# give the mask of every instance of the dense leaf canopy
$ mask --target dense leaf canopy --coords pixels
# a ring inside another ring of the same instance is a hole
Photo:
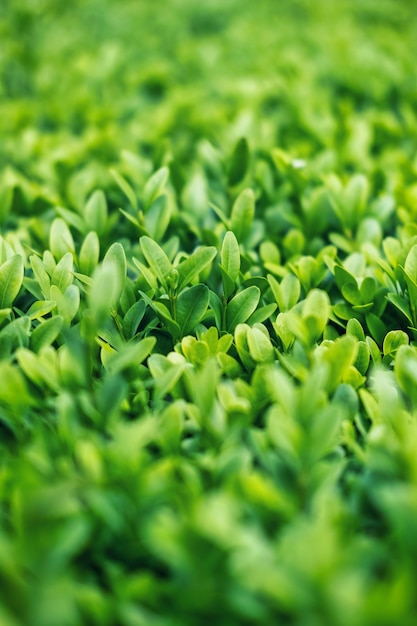
[[[162,4],[149,0],[1,0],[0,17],[0,626],[271,626],[413,626],[417,615],[417,81],[417,16],[413,0],[168,0]]]

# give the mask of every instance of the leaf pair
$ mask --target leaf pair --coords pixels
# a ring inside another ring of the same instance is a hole
[[[162,248],[158,243],[149,237],[143,236],[140,240],[141,249],[153,275],[164,288],[166,293],[168,293],[173,270],[178,273],[178,280],[175,288],[179,292],[191,283],[213,260],[217,253],[216,248],[203,246],[196,249],[190,256],[175,267],[175,268]],[[152,288],[155,286],[155,281],[143,267],[143,265],[135,260],[135,263],[142,272],[145,278]]]
[[[208,308],[210,295],[208,287],[202,284],[198,284],[182,291],[176,300],[175,317],[166,304],[161,300],[153,300],[144,293],[140,292],[142,297],[145,301],[156,313],[175,341],[189,334],[194,332],[199,323],[203,320]]]

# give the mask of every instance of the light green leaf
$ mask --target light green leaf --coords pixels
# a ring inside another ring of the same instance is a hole
[[[356,339],[351,335],[345,335],[335,341],[328,347],[323,356],[323,359],[329,366],[327,388],[330,393],[334,391],[339,383],[342,382],[344,376],[348,369],[354,362],[356,358],[358,349]]]
[[[91,231],[95,231],[98,235],[102,234],[106,229],[107,217],[108,213],[106,197],[102,190],[96,190],[91,196],[86,205],[84,211],[84,216],[87,226]]]
[[[233,282],[235,282],[239,276],[240,264],[240,256],[239,245],[235,235],[232,231],[227,231],[223,240],[221,252],[221,266]]]
[[[317,289],[313,289],[308,294],[302,310],[302,317],[310,335],[310,341],[317,341],[317,340],[323,332],[327,323],[330,312],[330,301],[327,293],[322,290]]]
[[[17,254],[0,266],[0,309],[10,308],[19,292],[22,285],[24,274],[24,265],[22,256],[18,255]]]
[[[285,275],[280,284],[271,274],[268,274],[267,278],[280,312],[285,312],[294,307],[300,297],[301,287],[299,279],[294,275],[289,273]]]
[[[66,223],[62,218],[56,218],[52,223],[49,237],[50,249],[55,259],[56,260],[60,259],[68,252],[74,254],[75,248],[73,238],[69,228]]]
[[[51,284],[56,285],[60,290],[63,293],[68,286],[73,283],[73,256],[71,252],[67,252],[67,253],[63,255],[59,262],[57,264],[52,274],[51,279]]]
[[[127,263],[123,246],[119,242],[115,242],[110,247],[106,253],[103,262],[103,268],[110,264],[115,268],[116,276],[117,294],[113,301],[113,307],[119,299],[124,288],[126,279]]]
[[[80,293],[79,289],[76,285],[72,284],[62,293],[60,289],[55,285],[51,285],[51,299],[55,300],[58,314],[62,316],[65,323],[69,324],[77,314],[80,303]]]
[[[156,343],[156,337],[147,337],[136,343],[131,343],[124,345],[120,351],[114,351],[111,357],[106,364],[106,367],[113,373],[118,373],[128,368],[137,368],[150,354]]]
[[[417,353],[415,348],[408,345],[401,345],[397,351],[394,363],[394,371],[399,385],[403,392],[410,398],[413,403],[417,403]]]
[[[26,313],[29,316],[31,320],[39,319],[43,317],[52,311],[56,306],[56,302],[52,300],[43,301],[45,300],[41,300],[33,303]]]
[[[91,231],[86,236],[81,247],[78,260],[80,272],[88,276],[91,276],[99,261],[100,247],[99,237],[95,231]]]
[[[383,344],[383,351],[384,355],[394,355],[398,350],[401,345],[409,345],[409,337],[404,331],[400,330],[392,330],[387,333],[384,339]]]
[[[258,327],[248,328],[247,336],[247,340],[250,356],[258,363],[264,363],[273,362],[275,355],[275,351],[268,335]]]

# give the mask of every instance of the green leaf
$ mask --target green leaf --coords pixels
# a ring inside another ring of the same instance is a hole
[[[80,272],[88,276],[91,276],[99,261],[100,247],[99,237],[95,231],[90,231],[87,235],[84,240],[81,247],[78,260],[79,262],[79,268]]]
[[[146,236],[142,236],[140,239],[140,245],[145,258],[153,272],[163,286],[167,289],[167,279],[173,268],[171,263],[162,248],[152,239]]]
[[[147,267],[137,259],[133,256],[133,262],[139,270],[140,274],[144,279],[149,287],[154,291],[155,293],[158,287],[157,279],[153,272]]]
[[[126,279],[127,263],[123,246],[119,242],[115,242],[110,247],[106,253],[103,262],[103,268],[110,264],[115,268],[116,275],[117,295],[113,297],[113,307],[119,299],[124,288]]]
[[[51,299],[55,300],[58,314],[62,316],[65,323],[69,324],[74,318],[78,311],[80,303],[80,293],[79,288],[75,285],[71,285],[62,293],[60,289],[54,285],[51,285]]]
[[[59,288],[61,292],[64,292],[69,285],[73,283],[73,257],[72,253],[68,252],[63,255],[59,262],[57,264],[52,274],[51,279],[51,284],[55,285]]]
[[[275,303],[271,303],[258,308],[250,316],[247,320],[248,324],[252,326],[257,323],[261,323],[269,319],[277,309],[277,305]]]
[[[128,368],[137,368],[151,353],[156,343],[156,337],[147,337],[136,343],[130,343],[122,346],[121,351],[115,351],[105,366],[113,373],[118,373]]]
[[[230,227],[239,242],[243,242],[248,235],[255,215],[255,197],[254,192],[250,189],[245,189],[240,193],[233,206],[231,214]]]
[[[178,323],[173,318],[169,310],[168,306],[161,302],[153,300],[147,296],[143,291],[139,291],[140,295],[145,301],[155,312],[161,320],[166,327],[171,336],[174,340],[178,339],[180,335],[180,328]]]
[[[74,212],[69,210],[62,207],[56,207],[56,213],[70,226],[71,226],[81,233],[85,233],[86,229],[86,225],[84,221],[81,216]]]
[[[49,299],[50,295],[50,283],[51,285],[50,277],[42,261],[39,257],[35,255],[31,255],[29,259],[35,279],[40,287],[42,294],[45,299]]]
[[[406,299],[395,293],[389,292],[391,293],[387,293],[387,299],[399,311],[405,316],[411,325],[413,322],[413,320],[410,307]]]
[[[217,254],[216,248],[209,246],[211,247],[199,247],[186,259],[176,267],[179,275],[178,287],[178,291],[180,291],[192,282],[213,260]]]
[[[56,302],[52,300],[45,301],[38,301],[34,302],[28,310],[26,314],[30,317],[31,320],[40,319],[52,311],[56,306]]]
[[[24,274],[24,265],[22,256],[18,255],[17,254],[0,266],[0,309],[10,308],[19,292],[22,285]]]
[[[39,352],[44,347],[52,344],[58,336],[63,326],[64,321],[62,316],[58,315],[42,322],[33,330],[31,337],[31,347],[34,352]]]
[[[98,332],[99,327],[103,324],[106,317],[110,314],[110,310],[115,307],[120,296],[120,290],[118,270],[115,264],[108,262],[97,267],[93,274],[91,287],[88,294],[89,313],[92,315],[94,328],[94,332]]]
[[[241,182],[245,176],[249,162],[249,148],[247,140],[245,138],[241,138],[236,143],[228,164],[228,183],[230,186],[234,186]]]
[[[111,168],[110,172],[117,184],[123,192],[129,201],[131,205],[136,212],[138,211],[138,204],[136,194],[131,186],[122,175],[121,175],[115,170]]]
[[[146,231],[150,236],[156,240],[161,240],[163,237],[168,227],[171,216],[171,211],[167,196],[165,195],[160,195],[153,203],[145,215],[145,223]]]
[[[146,304],[142,299],[136,302],[129,308],[124,317],[122,323],[124,334],[127,339],[134,337],[137,331],[139,325],[145,313],[146,308]]]
[[[417,403],[417,353],[415,348],[408,345],[400,345],[397,351],[394,363],[394,371],[399,385],[403,392],[410,398],[413,403]]]
[[[301,287],[299,279],[292,274],[286,274],[280,283],[270,274],[268,274],[267,278],[280,312],[285,312],[293,308],[298,301],[301,291]]]
[[[251,286],[236,294],[233,298],[227,305],[226,314],[226,324],[228,332],[233,332],[238,324],[246,322],[246,321],[255,310],[260,300],[260,291],[258,287],[254,286]]]
[[[387,333],[384,339],[383,344],[383,351],[384,355],[394,355],[398,350],[401,345],[409,345],[409,337],[404,331],[400,330],[392,330]]]
[[[232,231],[227,231],[223,240],[221,252],[221,266],[234,283],[238,279],[240,267],[240,256],[239,245],[235,235]]]
[[[91,196],[84,209],[84,216],[86,224],[89,230],[94,231],[100,236],[105,231],[107,222],[108,211],[106,198],[102,190],[96,190]]]
[[[199,284],[182,291],[178,297],[176,306],[177,318],[177,322],[180,328],[180,336],[182,337],[195,331],[196,327],[202,320],[207,310],[210,296],[208,287],[204,285]]]
[[[404,270],[408,277],[417,285],[417,243],[411,247],[408,253],[404,265]]]
[[[144,193],[144,199],[145,207],[150,207],[163,190],[167,182],[169,175],[169,168],[165,166],[158,170],[150,177],[145,186]]]
[[[330,312],[330,302],[327,293],[318,289],[313,289],[308,294],[302,310],[302,317],[309,331],[310,337],[310,341],[317,341],[324,330],[328,320]]]
[[[365,334],[361,324],[356,318],[353,318],[348,321],[346,328],[346,334],[349,334],[355,337],[359,341],[365,341]]]
[[[327,388],[330,393],[334,391],[343,378],[348,369],[355,361],[357,354],[357,340],[351,335],[345,335],[334,342],[327,348],[323,355],[323,359],[329,366]]]
[[[65,221],[61,218],[56,218],[53,222],[51,226],[49,241],[50,245],[50,249],[56,261],[69,252],[74,254],[75,248],[72,235]]]
[[[4,362],[0,362],[0,378],[1,382],[0,389],[0,404],[7,404],[14,412],[14,417],[20,421],[28,404],[30,404],[30,398],[25,381],[17,366]]]
[[[269,363],[274,361],[275,356],[275,352],[270,339],[266,330],[264,331],[258,327],[248,328],[247,335],[247,340],[250,356],[258,363]]]

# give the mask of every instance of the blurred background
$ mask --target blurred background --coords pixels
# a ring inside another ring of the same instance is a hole
[[[334,3],[324,0],[168,0],[161,5],[149,0],[74,0],[70,4],[51,0],[1,0],[0,11],[0,166],[12,165],[39,180],[51,179],[51,170],[79,168],[86,159],[109,163],[117,159],[122,148],[157,159],[169,148],[181,162],[192,160],[202,137],[225,149],[243,135],[257,148],[277,146],[293,151],[299,157],[322,154],[332,169],[339,164],[332,152],[343,150],[344,165],[366,169],[367,159],[382,150],[402,148],[407,159],[413,158],[416,146],[417,82],[415,68],[417,37],[415,2],[404,0],[344,0]]]

